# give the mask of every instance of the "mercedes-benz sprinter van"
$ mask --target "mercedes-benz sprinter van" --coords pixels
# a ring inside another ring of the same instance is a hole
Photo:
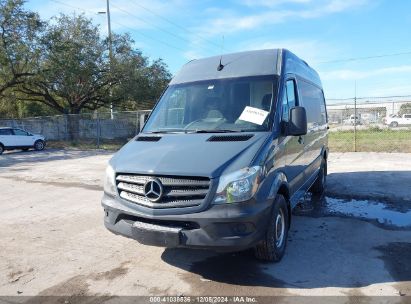
[[[183,247],[213,249],[219,251],[233,251],[255,248],[256,257],[267,261],[279,261],[284,254],[290,225],[292,209],[307,191],[322,193],[326,181],[328,148],[327,143],[327,116],[323,90],[318,74],[305,62],[286,49],[275,49],[243,52],[190,61],[177,73],[154,108],[140,133],[112,157],[107,168],[102,203],[105,214],[105,225],[111,232],[135,239],[143,244],[167,247]]]

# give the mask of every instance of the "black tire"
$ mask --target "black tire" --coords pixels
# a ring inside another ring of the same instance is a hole
[[[327,163],[326,159],[323,159],[317,178],[313,185],[311,187],[309,191],[313,193],[319,195],[323,193],[325,189],[326,180],[327,172]]]
[[[45,144],[43,140],[37,140],[34,144],[34,148],[37,152],[38,151],[44,150],[45,146]]]
[[[393,127],[398,127],[398,122],[394,121],[390,123],[390,126]]]
[[[0,156],[4,151],[4,147],[1,143],[0,146]]]
[[[260,260],[272,262],[279,262],[282,258],[285,252],[287,242],[289,223],[289,217],[287,204],[286,200],[283,195],[279,194],[278,193],[274,201],[270,220],[269,222],[264,240],[257,244],[254,250],[256,258]]]
[[[25,152],[29,150],[29,148],[23,148],[22,151],[26,151]]]

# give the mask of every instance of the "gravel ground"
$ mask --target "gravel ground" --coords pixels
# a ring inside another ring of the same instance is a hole
[[[19,296],[49,295],[58,296],[109,295],[275,295],[279,296],[300,295],[381,295],[392,296],[411,295],[411,226],[396,226],[396,217],[389,223],[378,220],[385,215],[381,212],[375,215],[375,219],[339,209],[339,213],[304,211],[304,207],[297,212],[293,219],[287,251],[282,261],[277,264],[260,263],[253,259],[250,252],[220,254],[211,252],[143,246],[132,240],[111,234],[103,227],[103,212],[100,205],[102,180],[105,166],[111,155],[107,151],[48,150],[41,152],[8,152],[0,157],[0,187],[1,191],[0,218],[2,225],[0,232],[0,295]],[[361,206],[368,215],[376,204],[399,216],[411,210],[411,154],[357,153],[330,153],[327,185],[327,199],[310,197],[302,205],[320,205],[323,211],[332,205],[330,199],[339,199],[339,205],[355,207],[361,199]]]

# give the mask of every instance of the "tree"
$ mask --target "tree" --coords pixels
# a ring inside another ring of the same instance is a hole
[[[406,104],[402,104],[400,108],[399,113],[398,113],[400,116],[404,114],[410,114],[411,112],[411,103],[404,103]]]
[[[60,15],[47,22],[42,23],[36,14],[22,10],[23,0],[0,0],[2,13],[0,20],[3,36],[1,41],[0,58],[2,64],[0,74],[0,85],[3,91],[3,95],[0,114],[4,115],[8,111],[14,115],[30,115],[29,112],[44,113],[44,106],[48,107],[51,113],[78,114],[84,111],[92,111],[112,103],[120,109],[128,109],[151,108],[166,86],[171,77],[164,62],[160,59],[150,62],[142,53],[134,47],[134,42],[128,34],[113,35],[113,55],[111,61],[108,55],[108,40],[101,38],[98,28],[83,15]],[[79,132],[79,115],[68,115],[70,139],[75,139]],[[9,103],[16,103],[16,99],[19,105],[10,106]],[[21,108],[21,102],[25,102],[27,106]],[[31,106],[35,104],[43,106]]]
[[[79,114],[82,109],[95,110],[109,101],[109,94],[110,86],[115,84],[118,80],[110,73],[107,55],[107,46],[105,41],[101,39],[98,28],[82,15],[76,16],[61,15],[48,24],[39,42],[42,53],[39,63],[40,68],[36,74],[17,88],[23,95],[22,100],[42,103],[63,114]],[[79,135],[79,116],[68,116],[70,137],[73,141]]]
[[[33,64],[40,53],[38,48],[36,42],[43,26],[38,15],[32,12],[25,11],[23,8],[24,0],[0,0],[0,96],[4,96],[7,92],[26,81],[27,79],[35,74],[35,65]]]
[[[113,97],[117,102],[118,107],[131,110],[152,109],[156,100],[159,98],[171,79],[171,75],[167,68],[166,64],[160,59],[155,60],[150,64],[149,59],[142,54],[142,52],[133,48],[134,41],[126,34],[124,35],[115,35],[113,41],[115,55],[113,61],[113,71],[120,80],[113,89]]]
[[[77,16],[60,15],[53,23],[49,24],[41,40],[42,57],[40,63],[41,67],[37,74],[18,88],[26,95],[28,100],[43,103],[62,113],[69,114],[78,114],[84,108],[93,110],[106,103],[110,85],[117,81],[111,77],[106,52],[107,48],[99,33],[98,29],[87,19],[83,15]]]

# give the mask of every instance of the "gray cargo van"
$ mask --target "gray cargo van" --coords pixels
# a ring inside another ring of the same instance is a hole
[[[286,49],[276,49],[243,52],[189,61],[172,80],[150,115],[141,132],[112,157],[107,168],[102,203],[105,214],[104,224],[110,231],[136,240],[145,245],[212,249],[219,251],[236,251],[253,247],[257,258],[270,261],[279,261],[284,254],[293,208],[306,192],[322,193],[326,182],[328,148],[327,136],[328,132],[325,100],[319,76],[308,64]]]

